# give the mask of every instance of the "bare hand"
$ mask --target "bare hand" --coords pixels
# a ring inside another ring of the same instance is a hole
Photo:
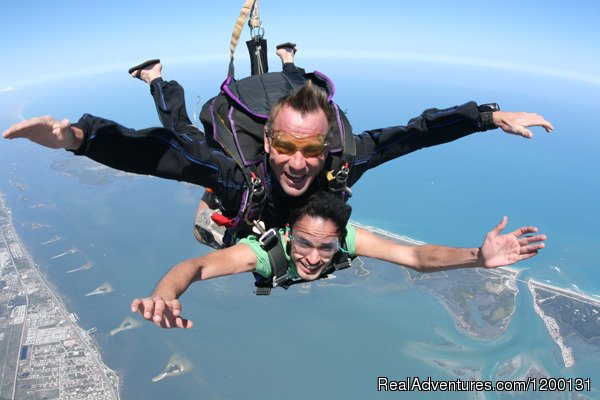
[[[540,115],[534,113],[518,112],[511,112],[497,111],[492,113],[494,124],[507,133],[512,134],[519,135],[525,138],[529,138],[533,137],[533,133],[527,128],[534,126],[542,126],[547,132],[551,132],[554,129],[552,125]]]
[[[25,138],[46,147],[55,149],[62,148],[76,150],[81,144],[81,140],[77,138],[67,118],[59,121],[48,115],[41,117],[36,117],[13,125],[3,132],[3,137],[8,139],[21,138]]]
[[[143,298],[141,299],[134,299],[131,305],[131,311],[140,313],[144,319],[153,322],[158,326],[164,328],[192,328],[193,324],[192,321],[180,317],[181,309],[181,305],[178,299],[166,300],[159,296]]]
[[[509,265],[528,258],[532,257],[537,254],[539,250],[545,247],[544,240],[546,240],[546,235],[541,234],[532,236],[522,236],[528,234],[538,232],[537,228],[532,226],[522,227],[508,234],[500,235],[500,233],[506,226],[508,219],[505,215],[501,222],[487,234],[481,249],[481,253],[483,258],[484,266],[490,268],[501,266]]]

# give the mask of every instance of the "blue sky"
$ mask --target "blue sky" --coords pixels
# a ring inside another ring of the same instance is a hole
[[[306,0],[294,3],[271,0],[260,0],[261,14],[270,46],[289,40],[298,43],[303,58],[318,57],[328,54],[338,57],[419,59],[464,64],[472,64],[533,71],[553,75],[562,75],[600,85],[600,29],[597,19],[600,14],[600,2],[591,0],[569,2],[565,1],[415,1],[411,2],[373,1],[345,1],[342,9],[337,2]],[[2,59],[0,70],[0,92],[29,83],[68,76],[123,69],[148,58],[160,58],[170,63],[207,59],[227,60],[230,34],[242,1],[174,1],[169,3],[156,1],[100,2],[61,0],[52,2],[0,0],[0,28]],[[237,59],[246,59],[246,49],[239,48]],[[242,39],[249,38],[247,28]]]

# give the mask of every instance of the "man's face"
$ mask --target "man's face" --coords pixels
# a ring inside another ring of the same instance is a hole
[[[328,132],[328,123],[325,114],[322,110],[304,115],[285,105],[274,120],[271,127],[275,138],[268,138],[265,133],[264,147],[269,156],[269,163],[286,194],[296,197],[303,194],[321,171],[323,167],[326,155],[326,151],[318,155],[314,155],[313,148],[323,141]]]
[[[318,279],[326,266],[330,264],[333,256],[339,249],[339,244],[336,226],[331,220],[309,216],[304,216],[292,227],[291,236],[291,257],[300,278],[310,281]]]

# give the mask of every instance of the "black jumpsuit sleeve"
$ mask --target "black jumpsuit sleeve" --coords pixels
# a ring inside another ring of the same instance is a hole
[[[112,121],[85,113],[75,126],[80,127],[84,132],[84,140],[79,149],[73,152],[77,155],[83,155],[105,165],[123,171],[154,176],[197,184],[205,187],[237,189],[242,188],[243,178],[232,159],[221,152],[210,148],[203,139],[203,135],[178,135],[164,128],[151,128],[140,130],[135,130],[124,127]]]
[[[355,183],[362,174],[368,170],[388,161],[402,156],[423,148],[446,143],[484,129],[480,118],[477,103],[469,102],[463,105],[441,110],[433,108],[426,110],[418,117],[411,119],[406,126],[397,126],[366,131],[355,137],[357,151],[354,165],[349,178],[351,184]]]

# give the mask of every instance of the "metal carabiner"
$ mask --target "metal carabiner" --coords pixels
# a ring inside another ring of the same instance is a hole
[[[251,195],[254,196],[262,196],[264,193],[264,187],[262,183],[262,181],[253,171],[251,174],[251,179],[252,191]]]
[[[251,39],[253,39],[258,40],[263,38],[265,33],[265,32],[264,28],[260,25],[256,26],[251,26],[250,29],[250,33]]]

